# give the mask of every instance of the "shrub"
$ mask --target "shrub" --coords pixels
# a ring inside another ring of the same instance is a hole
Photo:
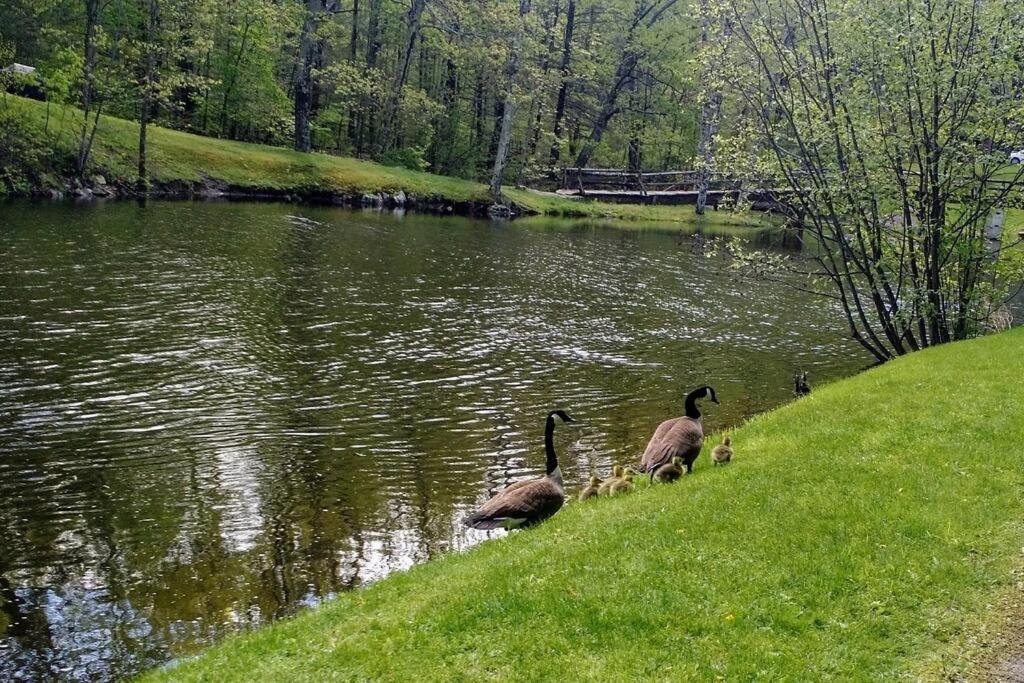
[[[8,108],[0,107],[0,194],[27,194],[36,186],[44,170],[46,157],[45,146],[25,118]]]

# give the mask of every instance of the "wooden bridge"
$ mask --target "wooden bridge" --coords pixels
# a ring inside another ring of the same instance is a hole
[[[568,168],[563,171],[562,183],[558,193],[564,196],[583,197],[601,201],[619,203],[679,205],[684,204],[696,204],[699,192],[699,173],[695,171],[633,172],[619,169]],[[735,203],[741,196],[757,210],[776,210],[784,207],[793,193],[790,188],[775,188],[741,180],[720,174],[712,174],[708,184],[707,203],[714,208],[723,203]]]
[[[563,196],[583,197],[606,202],[642,204],[696,204],[699,191],[699,172],[691,170],[681,171],[636,172],[619,169],[568,168],[563,171],[561,187],[557,192]],[[719,204],[735,203],[741,198],[755,210],[793,212],[796,194],[792,188],[780,186],[780,182],[763,179],[739,179],[721,174],[712,174],[708,183],[707,204],[717,209]],[[985,179],[985,187],[993,191],[1007,193],[1024,189],[1024,183],[1016,179],[1010,180],[989,177]],[[965,192],[975,191],[977,180],[966,176],[962,181]],[[916,175],[916,171],[908,170],[908,175]]]

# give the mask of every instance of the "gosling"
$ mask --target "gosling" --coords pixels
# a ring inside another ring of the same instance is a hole
[[[613,468],[612,474],[601,483],[598,490],[598,495],[603,496],[610,495],[612,486],[622,478],[624,474],[624,468],[620,465],[615,465]]]
[[[683,462],[682,458],[678,456],[674,456],[670,463],[663,465],[651,473],[651,479],[664,483],[670,483],[679,479],[683,473]]]
[[[733,455],[733,450],[731,446],[731,439],[729,435],[725,435],[721,444],[715,446],[712,452],[712,460],[714,465],[725,464],[729,463]]]
[[[598,493],[601,481],[597,476],[590,476],[589,485],[582,489],[578,497],[579,501],[585,501],[598,496]]]
[[[610,491],[609,495],[613,496],[622,493],[627,493],[632,491],[634,487],[632,482],[633,478],[633,474],[627,471],[623,476],[611,485]]]

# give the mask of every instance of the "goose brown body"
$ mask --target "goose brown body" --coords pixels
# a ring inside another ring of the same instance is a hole
[[[685,416],[663,421],[655,431],[647,446],[641,459],[641,468],[644,473],[653,473],[661,467],[670,464],[676,457],[680,458],[688,473],[692,471],[692,465],[700,454],[704,438],[701,414],[696,405],[698,399],[708,398],[715,403],[719,403],[714,390],[706,385],[690,392],[685,398]]]
[[[560,482],[546,476],[541,478],[521,483],[517,486],[506,488],[485,503],[472,515],[465,520],[466,525],[476,529],[487,530],[499,528],[526,528],[554,515],[564,505],[564,490]]]
[[[547,417],[545,431],[545,443],[547,464],[545,476],[508,486],[485,503],[476,511],[462,520],[466,526],[480,530],[524,528],[534,525],[554,515],[564,504],[565,496],[564,487],[553,444],[554,419],[557,415],[565,422],[574,422],[572,418],[563,411],[553,411]]]
[[[646,448],[641,461],[644,472],[653,472],[662,467],[671,463],[673,458],[678,457],[686,467],[688,471],[692,470],[692,464],[699,455],[703,445],[703,430],[700,418],[679,417],[665,421],[659,425]]]

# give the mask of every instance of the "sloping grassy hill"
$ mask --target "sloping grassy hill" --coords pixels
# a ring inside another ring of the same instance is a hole
[[[966,645],[994,617],[986,607],[1014,589],[1012,572],[1024,563],[1024,394],[1018,384],[1024,370],[1024,330],[922,352],[816,391],[813,395],[755,419],[735,433],[736,461],[716,470],[702,457],[695,474],[674,485],[641,490],[630,496],[571,505],[545,525],[412,569],[290,620],[229,641],[201,657],[151,675],[154,680],[551,680],[567,678],[592,680],[882,680],[904,675],[936,680],[960,669],[976,653]]]
[[[195,183],[208,179],[227,184],[238,190],[291,192],[299,194],[332,193],[347,195],[383,192],[394,194],[401,190],[421,198],[486,205],[490,203],[487,187],[481,183],[387,166],[363,160],[320,154],[305,154],[283,148],[221,140],[153,126],[148,131],[150,179],[156,184]],[[550,194],[510,188],[505,193],[512,202],[531,212],[553,215],[695,222],[694,207],[622,205],[575,201]],[[81,124],[81,110],[51,106],[48,123],[45,103],[8,95],[7,104],[35,130],[34,141],[44,152],[52,182],[62,174],[54,160],[60,159],[70,169]],[[93,172],[104,175],[108,181],[132,186],[137,174],[138,124],[103,115],[95,139],[92,157]],[[741,216],[716,211],[701,220],[711,224],[764,224],[763,215]]]

